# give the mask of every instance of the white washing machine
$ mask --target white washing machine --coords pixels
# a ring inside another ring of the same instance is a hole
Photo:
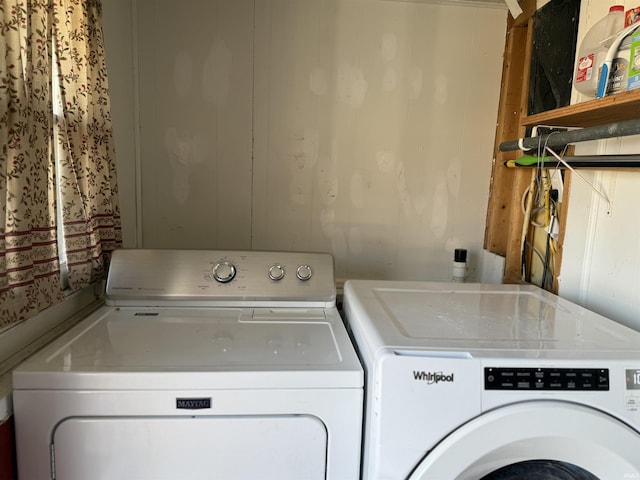
[[[333,258],[325,254],[218,251],[121,250],[114,253],[106,285],[106,305],[18,367],[13,376],[19,479],[24,480],[89,480],[310,479],[356,480],[359,476],[364,374],[335,305]]]
[[[366,411],[363,456],[363,478],[367,480],[544,480],[619,480],[640,478],[640,334],[605,318],[533,286],[496,285],[356,280],[345,283],[344,314],[365,368]]]

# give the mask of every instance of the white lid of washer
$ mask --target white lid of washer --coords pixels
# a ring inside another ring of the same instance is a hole
[[[570,358],[640,358],[640,333],[532,285],[515,285],[353,280],[345,283],[344,300],[345,318],[353,332],[360,349],[365,349],[370,355],[382,348],[403,349],[424,349],[468,352],[475,356]]]
[[[364,374],[336,309],[310,308],[214,308],[103,307],[25,362],[14,371],[13,380],[15,389],[122,389],[289,388],[362,387]]]

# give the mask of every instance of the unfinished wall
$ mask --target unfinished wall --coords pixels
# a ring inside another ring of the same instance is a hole
[[[449,279],[453,248],[468,248],[471,279],[475,279],[482,249],[507,12],[502,4],[495,8],[374,0],[238,0],[163,2],[136,0],[139,127],[138,246],[170,248],[238,248],[329,251],[335,255],[338,277]],[[126,73],[110,70],[110,76]]]

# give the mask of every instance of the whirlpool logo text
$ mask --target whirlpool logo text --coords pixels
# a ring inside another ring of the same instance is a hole
[[[445,374],[442,372],[435,372],[415,371],[414,369],[413,374],[414,380],[427,382],[425,383],[430,384],[435,384],[443,382],[454,382],[454,374]]]

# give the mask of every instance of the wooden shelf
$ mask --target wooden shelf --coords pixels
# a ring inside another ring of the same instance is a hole
[[[601,99],[596,99],[565,107],[525,117],[519,122],[524,126],[545,125],[575,127],[589,127],[640,118],[640,89],[612,95]]]

